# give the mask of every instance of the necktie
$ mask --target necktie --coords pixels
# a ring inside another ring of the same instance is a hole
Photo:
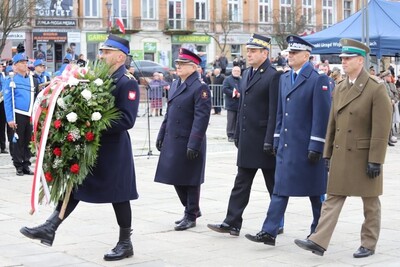
[[[297,73],[295,71],[293,76],[294,78],[294,79],[295,81],[297,77]]]

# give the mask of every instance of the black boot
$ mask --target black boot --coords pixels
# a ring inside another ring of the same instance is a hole
[[[104,260],[107,261],[115,261],[130,257],[134,255],[133,248],[130,236],[131,236],[132,229],[130,228],[120,228],[120,231],[119,240],[116,246],[108,253],[104,255]]]
[[[59,217],[59,213],[58,211],[54,211],[52,215],[47,219],[45,223],[33,228],[24,227],[20,229],[20,232],[27,237],[33,239],[39,239],[41,243],[48,246],[52,246],[55,237],[55,233],[58,227],[61,223],[62,221]]]

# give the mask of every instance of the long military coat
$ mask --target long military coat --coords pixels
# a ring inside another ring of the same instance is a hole
[[[275,126],[277,104],[279,84],[279,78],[282,72],[277,72],[268,59],[256,71],[251,79],[249,79],[251,68],[245,70],[241,82],[241,95],[239,101],[238,117],[235,134],[235,138],[238,142],[237,167],[259,169],[257,168],[275,169],[275,157],[263,151],[263,147],[264,143],[273,144],[273,137]]]
[[[274,137],[274,147],[277,147],[275,180],[274,193],[278,195],[287,196],[316,196],[326,193],[327,173],[323,159],[316,163],[311,163],[308,158],[308,151],[314,151],[323,153],[325,137],[329,114],[331,98],[330,94],[328,77],[317,73],[310,63],[305,63],[293,84],[292,71],[282,74],[280,81],[276,126]]]
[[[126,201],[139,198],[136,187],[136,181],[131,142],[128,130],[134,126],[137,115],[139,100],[139,90],[137,82],[129,76],[125,75],[126,71],[125,66],[122,66],[111,75],[116,87],[112,92],[115,98],[115,105],[119,109],[121,116],[118,120],[112,123],[111,127],[104,132],[101,137],[97,163],[91,174],[88,175],[84,181],[73,194],[74,198],[80,200],[93,203],[114,203]]]
[[[209,123],[211,108],[211,102],[210,91],[207,85],[201,82],[196,71],[181,83],[181,79],[176,80],[172,83],[169,95],[167,111],[159,131],[157,140],[162,140],[162,147],[155,176],[155,181],[162,183],[174,185],[185,185],[194,186],[203,184],[206,159],[206,132]],[[187,159],[187,147],[199,151],[199,156],[193,160]]]
[[[348,79],[338,84],[335,89],[333,95],[333,99],[326,139],[324,157],[331,158],[331,161],[327,193],[336,195],[369,197],[382,195],[382,174],[374,179],[370,179],[367,175],[366,171],[368,162],[378,163],[383,164],[385,157],[389,134],[391,126],[392,108],[389,97],[383,84],[378,84],[374,79],[370,78],[368,73],[364,69],[355,82],[353,86],[350,86]]]

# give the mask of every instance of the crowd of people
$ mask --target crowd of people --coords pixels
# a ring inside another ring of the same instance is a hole
[[[231,75],[226,76],[227,58],[223,53],[214,60],[214,70],[205,72],[202,62],[203,55],[181,47],[170,82],[157,72],[147,84],[152,116],[163,116],[155,146],[160,152],[154,180],[160,183],[173,185],[184,210],[183,217],[175,222],[174,230],[181,231],[196,227],[196,219],[202,215],[200,207],[201,186],[204,182],[206,162],[206,134],[211,115],[220,115],[224,106],[227,112],[226,138],[237,147],[237,172],[229,199],[226,215],[222,223],[206,225],[213,231],[239,237],[243,220],[242,215],[250,199],[251,188],[257,171],[261,169],[270,200],[264,223],[258,233],[244,235],[250,241],[275,246],[277,235],[284,233],[284,215],[290,197],[309,197],[312,215],[310,228],[306,239],[295,239],[295,245],[321,256],[327,249],[343,205],[348,196],[358,196],[363,200],[364,220],[361,230],[360,247],[352,254],[356,259],[374,255],[380,231],[381,210],[379,197],[382,193],[383,176],[382,171],[387,146],[396,142],[394,134],[400,121],[399,108],[400,75],[394,82],[394,73],[388,70],[376,75],[362,66],[370,48],[363,43],[350,39],[341,39],[342,50],[341,56],[343,71],[329,68],[329,61],[316,65],[310,60],[313,45],[298,36],[288,35],[287,58],[280,54],[274,61],[270,60],[270,37],[254,34],[246,44],[246,60],[240,57],[236,59]],[[133,68],[125,65],[130,46],[127,40],[111,34],[100,49],[99,58],[111,66],[109,73],[114,81],[116,106],[123,114],[103,136],[96,166],[81,185],[72,193],[63,218],[59,217],[62,202],[58,203],[53,213],[44,224],[34,227],[22,227],[21,234],[51,246],[58,228],[81,201],[96,203],[112,203],[120,230],[117,245],[103,257],[106,261],[119,260],[133,256],[130,200],[137,199],[135,171],[128,130],[134,126],[137,115],[140,92]],[[17,175],[31,175],[28,145],[32,131],[30,117],[35,96],[50,79],[41,59],[35,60],[33,70],[29,71],[24,48],[20,47],[8,71],[0,75],[4,108],[0,107],[4,112],[2,133],[8,132],[9,148]],[[56,75],[60,75],[68,63],[81,64],[67,51],[63,65]],[[5,139],[1,134],[1,153],[7,153]],[[167,103],[167,109],[163,115],[163,97]]]

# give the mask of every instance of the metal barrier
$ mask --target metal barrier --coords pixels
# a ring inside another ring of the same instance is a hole
[[[225,106],[225,96],[223,93],[223,89],[222,85],[210,84],[209,87],[211,92],[212,100],[212,107],[219,107],[224,108]]]

